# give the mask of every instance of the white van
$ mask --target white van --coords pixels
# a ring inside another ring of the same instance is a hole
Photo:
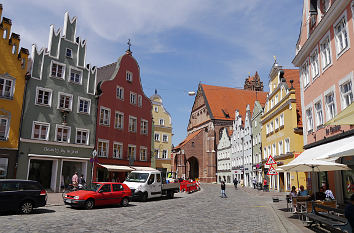
[[[147,169],[145,170],[140,170],[132,171],[124,182],[131,190],[133,195],[133,199],[139,199],[145,201],[150,198],[165,196],[172,198],[174,197],[174,193],[179,191],[180,187],[180,183],[175,183],[163,184],[163,180],[161,176],[161,172],[155,169]]]

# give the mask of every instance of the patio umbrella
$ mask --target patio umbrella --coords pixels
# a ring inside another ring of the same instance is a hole
[[[328,171],[347,170],[352,170],[346,165],[329,161],[317,160],[311,160],[297,161],[293,160],[293,161],[286,165],[279,167],[285,171],[310,172],[317,172]]]
[[[353,125],[354,123],[354,103],[353,103],[350,105],[329,121],[325,123],[326,127],[328,125]]]

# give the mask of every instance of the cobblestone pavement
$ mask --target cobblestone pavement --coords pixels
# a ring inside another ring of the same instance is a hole
[[[180,193],[176,194],[174,199],[154,199],[147,202],[131,202],[130,206],[126,207],[116,207],[114,206],[98,208],[91,210],[73,209],[65,206],[50,206],[35,210],[35,213],[30,215],[0,214],[0,226],[1,232],[101,232],[107,231],[110,232],[287,232],[289,227],[286,229],[283,223],[279,218],[271,206],[271,198],[259,196],[253,194],[242,189],[234,190],[233,186],[227,186],[226,191],[228,198],[220,198],[220,186],[215,184],[202,184],[202,191],[191,194]],[[295,232],[299,230],[293,224]]]

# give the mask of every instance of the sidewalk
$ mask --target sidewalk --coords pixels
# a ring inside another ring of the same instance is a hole
[[[51,193],[49,192],[47,193],[48,197],[47,202],[47,206],[57,206],[64,205],[63,199],[62,197],[62,193]]]
[[[288,232],[313,232],[312,230],[308,229],[304,223],[300,220],[299,220],[297,216],[290,212],[287,212],[286,208],[287,208],[286,196],[289,192],[279,192],[271,190],[268,192],[264,192],[260,190],[254,189],[250,187],[239,187],[238,189],[251,194],[254,195],[264,198],[265,202],[271,207],[274,212],[274,213],[278,218],[280,222],[286,230]],[[273,202],[273,197],[275,197],[279,198],[279,202]]]

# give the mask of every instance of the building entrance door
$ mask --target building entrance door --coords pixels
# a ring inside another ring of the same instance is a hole
[[[51,184],[52,172],[53,161],[51,160],[41,160],[31,159],[30,162],[29,176],[28,179],[30,180],[34,180],[40,182],[42,186],[46,189],[47,189],[51,188]]]
[[[193,157],[192,157],[187,160],[187,161],[189,164],[189,178],[192,179],[199,178],[199,166],[197,158]]]

